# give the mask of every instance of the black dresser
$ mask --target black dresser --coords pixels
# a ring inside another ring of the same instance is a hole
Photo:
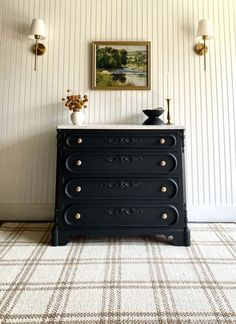
[[[139,235],[151,235],[164,234],[173,245],[190,246],[190,234],[187,224],[186,199],[185,194],[184,145],[184,128],[174,126],[144,126],[112,125],[103,127],[93,126],[59,126],[57,132],[57,168],[56,191],[55,222],[52,232],[52,246],[65,245],[76,235],[84,235],[89,237]]]

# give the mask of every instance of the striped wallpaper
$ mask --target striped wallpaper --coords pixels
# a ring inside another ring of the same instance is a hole
[[[60,100],[67,88],[89,96],[89,106],[86,117],[86,123],[139,123],[143,122],[142,109],[149,107],[165,106],[167,72],[171,75],[172,100],[171,105],[175,124],[186,125],[186,171],[189,220],[217,220],[230,221],[235,220],[236,210],[236,119],[235,115],[236,61],[236,4],[233,0],[0,0],[0,184],[0,219],[52,219],[55,184],[55,125],[70,123],[69,117]],[[148,91],[96,91],[90,89],[91,62],[90,51],[90,43],[95,40],[121,40],[126,41],[150,40],[152,47],[152,89]],[[45,20],[48,36],[45,43],[47,50],[45,55],[38,58],[37,72],[33,71],[34,57],[31,52],[32,41],[27,38],[31,21],[35,16]],[[198,20],[204,18],[210,18],[214,24],[215,38],[208,43],[209,51],[207,55],[207,72],[203,71],[203,58],[195,54],[193,49]]]

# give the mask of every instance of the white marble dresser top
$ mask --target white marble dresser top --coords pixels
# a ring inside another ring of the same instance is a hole
[[[58,124],[57,129],[114,129],[137,130],[152,130],[159,129],[168,130],[181,129],[185,129],[185,127],[184,126],[172,125],[148,125],[120,124],[85,124],[83,125],[59,125]]]

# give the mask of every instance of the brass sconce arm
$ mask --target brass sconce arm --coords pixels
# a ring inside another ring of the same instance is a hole
[[[204,42],[203,44],[201,43],[195,45],[195,53],[201,56],[205,55],[204,56],[204,71],[206,71],[206,53],[208,52],[208,48],[206,44],[206,39],[207,41],[208,37],[209,36],[205,35],[203,36],[202,37],[202,38]]]

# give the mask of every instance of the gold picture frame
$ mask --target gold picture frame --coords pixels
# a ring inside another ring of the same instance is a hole
[[[151,90],[151,41],[94,41],[92,44],[92,89],[97,90]]]

